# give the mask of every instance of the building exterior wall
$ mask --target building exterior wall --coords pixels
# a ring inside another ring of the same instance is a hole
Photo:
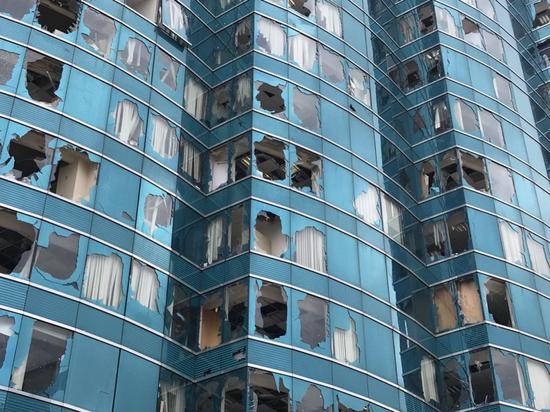
[[[0,0],[0,406],[5,411],[322,411],[550,410],[550,183],[550,82],[550,9],[546,2],[481,0],[306,0],[185,1],[181,0]]]

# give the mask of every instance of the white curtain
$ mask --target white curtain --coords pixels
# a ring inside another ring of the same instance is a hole
[[[167,120],[159,116],[154,116],[154,124],[152,136],[152,142],[151,144],[154,150],[163,158],[172,158],[177,154],[178,148],[178,141],[175,127],[170,126]]]
[[[346,330],[339,328],[334,328],[333,339],[333,353],[336,360],[351,364],[357,361],[359,357],[359,350],[357,344],[357,337],[355,329],[355,324],[354,320],[350,319],[350,328]]]
[[[295,233],[295,241],[296,245],[295,260],[298,263],[314,270],[325,272],[326,268],[325,239],[325,234],[313,227],[309,226]]]
[[[252,84],[250,76],[246,74],[239,77],[236,82],[235,100],[234,107],[237,114],[251,107],[252,93]]]
[[[317,23],[328,31],[340,37],[342,36],[342,29],[339,10],[337,6],[322,0],[318,0],[316,7],[316,11]]]
[[[108,256],[95,254],[87,256],[83,286],[83,294],[87,299],[101,301],[104,305],[116,308],[119,306],[122,296],[122,274],[123,266],[122,259],[114,253]]]
[[[426,402],[430,402],[432,400],[439,403],[436,380],[436,370],[434,365],[434,361],[425,356],[421,359],[421,376],[422,386],[424,398]]]
[[[158,312],[159,310],[157,303],[158,291],[160,284],[155,270],[135,260],[132,263],[132,269],[130,287],[131,287],[132,295],[138,303],[152,311]]]
[[[378,226],[380,222],[379,206],[378,199],[378,195],[377,191],[373,189],[370,189],[366,191],[362,191],[360,195],[355,199],[354,204],[354,208],[356,209],[357,215],[367,223],[376,226]]]
[[[168,9],[164,12],[168,14],[167,21],[165,20],[169,27],[176,32],[186,32],[188,26],[188,22],[187,15],[185,14],[183,6],[174,0],[165,0],[164,6]]]
[[[182,146],[182,162],[181,167],[183,171],[192,177],[195,181],[200,181],[200,154],[198,149],[191,143],[187,141],[183,141]]]
[[[147,73],[150,59],[151,55],[146,45],[141,41],[135,38],[129,38],[125,48],[125,52],[121,56],[124,63],[128,66],[134,68],[138,71],[142,73]]]
[[[289,53],[291,60],[297,63],[299,67],[310,71],[313,69],[316,59],[317,53],[316,46],[316,42],[312,40],[305,36],[299,34],[290,37],[289,42]]]
[[[504,249],[504,256],[506,260],[514,263],[524,265],[523,249],[522,234],[520,229],[515,228],[506,221],[499,221],[499,225],[503,249]]]
[[[172,198],[166,195],[162,196],[148,194],[145,200],[144,213],[144,221],[150,226],[150,233],[153,233],[158,226],[166,227],[170,224],[172,216]]]
[[[549,366],[537,361],[527,358],[527,366],[529,378],[534,399],[534,405],[537,410],[546,410],[550,409],[550,377]]]
[[[138,106],[134,103],[128,100],[123,100],[117,104],[115,115],[115,135],[122,141],[133,146],[137,146],[139,143],[139,138],[143,133],[143,120],[140,118]]]
[[[351,95],[368,106],[370,106],[370,93],[368,81],[369,81],[368,77],[365,73],[360,70],[352,67],[349,71],[349,90]]]
[[[188,75],[184,92],[184,96],[185,108],[191,115],[197,119],[204,119],[205,115],[206,105],[206,92],[205,87],[192,77]]]
[[[159,75],[160,81],[164,83],[167,86],[174,90],[178,89],[177,88],[177,79],[178,73],[180,69],[180,63],[166,54],[161,53],[160,58],[161,63],[164,67],[160,70]]]
[[[550,267],[547,259],[545,250],[544,245],[533,239],[531,235],[527,235],[527,245],[531,261],[532,269],[538,273],[546,276],[550,276]]]
[[[443,249],[446,239],[446,225],[444,221],[435,221],[437,222],[433,222],[433,229],[434,243],[439,249]]]
[[[437,24],[438,28],[447,33],[453,36],[457,37],[458,35],[456,25],[453,17],[448,10],[436,7],[436,16]]]
[[[261,18],[258,24],[258,36],[257,43],[261,50],[272,55],[280,57],[284,56],[285,52],[285,43],[286,37],[285,32],[281,25],[269,19]]]
[[[159,407],[158,412],[181,412],[185,410],[185,386],[180,382],[174,382],[174,383],[160,380],[159,385]]]
[[[210,264],[217,260],[220,256],[220,247],[222,246],[223,236],[223,217],[219,216],[209,222],[207,233],[207,252],[206,250],[207,263]]]
[[[221,153],[212,153],[210,157],[210,161],[211,179],[209,183],[209,190],[214,190],[219,187],[227,183],[229,176],[228,166],[228,161],[226,157],[222,158],[217,156]],[[228,156],[224,150],[225,155]]]

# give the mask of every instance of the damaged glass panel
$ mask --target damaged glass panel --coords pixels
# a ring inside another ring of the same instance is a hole
[[[296,152],[297,160],[292,164],[291,171],[291,187],[302,190],[307,189],[307,191],[317,196],[321,196],[322,182],[322,160],[320,156],[314,153],[301,148],[296,148]]]
[[[226,287],[225,290],[224,311],[226,319],[229,323],[229,333],[228,340],[236,339],[247,334],[248,303],[248,286],[244,283],[238,283]]]
[[[8,83],[12,79],[15,67],[19,59],[19,54],[15,53],[5,50],[0,50],[0,84],[4,85]]]
[[[182,65],[176,60],[168,54],[161,50],[157,49],[157,53],[159,53],[159,58],[161,67],[158,73],[158,76],[161,83],[175,92],[178,88],[178,83],[180,76],[180,72]]]
[[[500,75],[493,71],[493,83],[495,95],[499,101],[510,107],[514,107],[513,103],[512,88],[511,83],[506,79]]]
[[[121,257],[114,253],[108,255],[92,254],[87,256],[83,285],[83,296],[93,301],[98,301],[107,306],[116,308],[120,305],[123,295],[122,277],[123,273],[123,263]]]
[[[0,11],[8,14],[12,16],[17,19],[22,19],[26,14],[30,13],[34,6],[37,0],[5,0],[0,2]]]
[[[445,100],[436,102],[432,106],[432,116],[434,131],[436,133],[442,133],[448,130],[452,127],[451,116],[449,109]]]
[[[115,121],[115,127],[114,132],[118,139],[132,146],[137,147],[139,143],[140,136],[142,136],[144,132],[144,121],[140,116],[139,109],[136,103],[126,99],[118,102],[115,112],[113,114]]]
[[[201,180],[201,154],[199,149],[191,142],[186,140],[182,140],[181,149],[181,169],[183,173],[190,177],[195,184],[199,183]]]
[[[483,48],[482,42],[482,38],[480,30],[479,25],[475,23],[471,20],[467,18],[462,18],[462,24],[464,32],[464,39],[469,43],[479,48]]]
[[[382,194],[382,210],[383,224],[384,232],[394,240],[399,243],[403,243],[402,215],[402,211],[400,206],[392,199],[385,194]]]
[[[337,327],[334,328],[332,339],[333,354],[336,360],[350,364],[357,362],[359,359],[359,349],[355,322],[350,316],[349,321],[349,328],[345,330]]]
[[[435,162],[432,160],[423,161],[420,175],[421,193],[421,198],[422,200],[432,196],[438,195],[441,191],[436,172]]]
[[[192,300],[190,291],[186,288],[175,281],[171,279],[171,286],[167,301],[165,318],[166,334],[184,345],[189,346],[197,339],[194,331],[196,327],[197,310],[192,308]]]
[[[131,73],[140,75],[147,79],[149,75],[149,66],[151,58],[151,52],[144,42],[136,38],[129,37],[124,49],[118,51],[118,58]]]
[[[178,375],[165,369],[161,369],[159,380],[157,404],[156,412],[181,412],[186,410],[186,395],[187,385],[185,380]]]
[[[240,376],[227,376],[226,380],[222,389],[221,404],[221,411],[226,412],[242,412],[245,410],[246,384],[245,378]]]
[[[321,125],[320,114],[320,99],[318,95],[303,91],[297,87],[292,88],[293,93],[292,97],[293,101],[293,113],[297,116],[299,124],[308,129],[314,131],[319,130]]]
[[[317,57],[317,43],[308,37],[300,34],[296,34],[289,36],[289,59],[297,64],[301,68],[305,70],[312,71],[314,70]]]
[[[233,99],[231,87],[231,83],[228,82],[213,89],[211,93],[211,97],[212,103],[211,108],[212,124],[215,125],[223,122],[229,119],[233,116],[232,110],[231,103]]]
[[[188,36],[189,20],[186,9],[181,4],[174,0],[162,0],[160,11],[161,15],[159,19],[162,28],[175,40],[182,45],[188,44]]]
[[[94,190],[97,184],[97,180],[99,167],[99,163],[90,159],[90,155],[88,153],[75,148],[67,147],[59,149],[60,158],[50,179],[50,191],[73,201],[83,203],[90,203],[93,199]]]
[[[261,175],[265,179],[275,181],[286,179],[286,156],[285,158],[286,145],[282,142],[265,135],[261,141],[254,142],[254,153],[256,166]]]
[[[244,205],[240,205],[231,209],[230,219],[228,233],[229,250],[231,255],[235,255],[243,252],[247,250],[249,242],[249,227],[247,210]]]
[[[125,4],[127,5],[136,12],[146,18],[150,20],[155,21],[157,15],[158,5],[158,0],[125,0]]]
[[[208,190],[212,191],[228,183],[229,179],[229,171],[228,148],[227,144],[220,147],[210,151],[209,159],[210,169],[210,179],[208,183]]]
[[[284,57],[286,46],[286,34],[284,28],[278,23],[272,20],[261,17],[257,23],[257,29],[258,33],[256,39],[256,44],[259,50],[277,57]]]
[[[256,333],[270,339],[275,339],[285,335],[287,331],[288,301],[287,293],[283,287],[272,283],[266,282],[260,287],[256,286],[256,298],[255,327]]]
[[[56,93],[60,85],[64,66],[60,61],[33,51],[27,50],[25,59],[26,77],[26,88],[30,97],[34,100],[55,106],[62,100]]]
[[[250,139],[246,136],[232,142],[231,147],[231,177],[234,182],[236,182],[250,175]]]
[[[483,137],[490,142],[500,147],[504,147],[504,139],[501,122],[495,115],[488,111],[479,108],[479,113],[480,121]]]
[[[289,0],[289,5],[290,7],[306,17],[310,17],[310,16],[314,17],[315,9],[315,1],[313,0]]]
[[[325,234],[316,228],[311,226],[308,226],[303,229],[296,232],[294,237],[296,248],[294,255],[294,261],[299,264],[316,271],[326,272],[326,257]]]
[[[466,184],[473,188],[484,192],[488,192],[488,185],[483,158],[479,156],[477,156],[461,151],[460,152],[461,164],[463,177]]]
[[[203,350],[221,345],[222,339],[222,318],[223,296],[220,292],[216,292],[205,297],[201,305],[200,313],[199,332],[199,348]]]
[[[0,207],[0,273],[7,274],[16,273],[20,273],[26,278],[30,269],[31,259],[37,237],[37,229],[31,224],[19,219],[16,213]]]
[[[173,201],[171,196],[166,194],[159,195],[153,194],[148,194],[145,198],[143,210],[143,222],[147,225],[149,229],[148,233],[153,234],[159,227],[167,229],[169,228],[172,222],[173,206]]]
[[[291,407],[290,400],[289,390],[285,385],[283,378],[279,376],[277,381],[277,376],[270,372],[253,369],[251,369],[249,378],[250,386],[250,405],[252,410],[258,412],[289,412]]]
[[[503,250],[505,259],[510,262],[521,265],[525,265],[525,254],[522,233],[520,228],[503,220],[499,220],[499,227]]]
[[[16,321],[14,317],[5,315],[0,315],[0,370],[9,364],[4,365],[6,358],[8,350],[8,345],[10,337],[17,333],[15,329],[15,325]]]
[[[526,360],[528,373],[534,406],[538,410],[543,410],[550,409],[550,398],[548,395],[550,392],[550,367],[546,364],[527,358]]]
[[[141,305],[149,310],[159,312],[158,299],[160,283],[157,275],[154,269],[134,259],[132,263],[130,283],[131,296]]]
[[[494,279],[490,279],[485,282],[485,291],[488,313],[491,317],[493,321],[504,326],[513,327],[513,322],[512,318],[510,300],[505,282]]]
[[[443,380],[447,402],[447,407],[451,410],[460,409],[460,407],[466,403],[469,393],[469,383],[463,378],[465,367],[454,359],[449,360],[451,361],[446,362],[443,371]]]
[[[448,251],[446,245],[446,240],[447,236],[445,222],[441,221],[436,221],[434,222],[427,222],[422,225],[422,229],[428,260],[431,262],[448,255]]]
[[[450,215],[447,220],[447,229],[449,237],[450,249],[451,254],[458,254],[468,250],[469,248],[469,229],[463,209]]]
[[[254,236],[255,240],[254,249],[259,252],[278,257],[282,257],[285,252],[288,248],[288,236],[282,233],[282,223],[280,217],[268,211],[260,211],[256,217],[256,221],[254,227]]]
[[[37,13],[36,18],[38,22],[43,28],[51,33],[57,34],[62,33],[66,34],[74,31],[77,26],[80,12],[82,5],[80,0],[38,0]]]
[[[224,231],[224,221],[223,216],[218,216],[209,220],[207,229],[206,238],[207,236],[206,258],[207,264],[211,264],[216,261],[222,258],[224,253],[223,247]]]
[[[328,306],[327,302],[319,298],[307,294],[304,299],[298,301],[300,328],[300,337],[301,341],[309,345],[311,349],[318,347],[320,343],[325,342],[328,331]]]
[[[457,281],[458,291],[458,302],[460,310],[460,316],[463,325],[479,323],[483,321],[483,315],[480,296],[476,281],[472,278],[464,278]]]
[[[455,150],[452,150],[445,153],[440,163],[440,175],[443,188],[447,191],[457,188],[461,185],[461,181],[459,172],[458,167],[458,162]]]
[[[456,109],[459,126],[461,129],[469,133],[476,133],[479,129],[476,113],[472,107],[461,100],[456,100]]]
[[[151,143],[152,149],[163,158],[168,159],[177,155],[179,143],[176,133],[176,128],[170,125],[170,123],[163,117],[157,115],[153,117],[153,127]]]
[[[195,76],[190,73],[186,73],[184,93],[184,107],[187,112],[197,120],[202,120],[206,118],[207,100],[207,96],[208,94],[207,89]]]
[[[527,233],[526,238],[527,242],[527,247],[531,263],[531,267],[535,272],[545,276],[550,276],[550,266],[546,251],[544,242],[536,239],[531,233]]]
[[[71,341],[73,332],[39,321],[33,321],[32,330],[20,337],[11,378],[12,387],[29,393],[52,398],[60,388],[57,387],[64,384],[61,378],[67,372]]]
[[[286,109],[283,93],[285,86],[281,85],[274,86],[267,83],[261,82],[257,82],[257,91],[256,100],[260,102],[260,107],[274,115],[279,114],[284,117],[284,113]]]
[[[340,11],[338,7],[332,3],[326,0],[316,0],[316,18],[317,24],[329,32],[339,37],[342,37],[342,24],[341,20]]]
[[[427,356],[423,356],[420,363],[421,368],[420,371],[422,387],[423,397],[426,402],[432,402],[439,403],[439,398],[437,384],[437,380],[435,364],[435,360]]]
[[[83,40],[95,51],[105,58],[109,58],[111,54],[114,40],[116,33],[116,26],[114,20],[108,17],[92,8],[87,7],[83,15],[83,24],[88,29],[89,33],[81,33]]]
[[[492,370],[489,353],[488,349],[483,350],[470,353],[469,366],[470,378],[470,382],[472,390],[472,396],[474,404],[478,405],[495,401],[493,377],[492,376]]]
[[[324,46],[320,44],[319,50],[319,54],[321,74],[323,77],[332,83],[340,83],[344,81],[345,77],[344,64],[340,55],[328,49]]]
[[[453,295],[448,285],[440,285],[434,289],[433,295],[436,312],[437,321],[436,332],[441,332],[452,329],[457,328],[457,316],[454,296]]]
[[[491,193],[500,200],[510,203],[515,203],[516,197],[512,174],[506,167],[504,167],[497,163],[491,161],[487,161],[487,165],[491,186]]]
[[[367,223],[378,227],[381,219],[380,216],[380,206],[379,201],[378,190],[370,186],[367,191],[362,191],[355,199],[353,205],[356,211],[357,215]]]
[[[521,368],[516,355],[497,349],[491,349],[491,356],[497,380],[497,386],[501,395],[503,400],[514,401],[522,404],[526,404],[527,396],[524,383],[523,372]]]
[[[47,246],[38,246],[35,262],[35,269],[49,274],[57,279],[64,280],[69,279],[76,269],[80,237],[78,234],[71,234],[67,236],[60,235],[53,231],[49,234]],[[78,288],[79,285],[74,286]]]
[[[348,90],[351,96],[355,98],[370,108],[371,102],[369,76],[362,70],[357,68],[351,67],[348,72],[349,76]]]
[[[297,412],[330,412],[331,408],[330,406],[325,408],[323,395],[320,389],[316,385],[310,384],[301,400],[297,402]]]

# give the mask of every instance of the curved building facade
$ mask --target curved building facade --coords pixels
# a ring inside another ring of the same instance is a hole
[[[550,411],[550,5],[547,0],[51,0],[0,0],[0,411],[314,412],[383,411]]]

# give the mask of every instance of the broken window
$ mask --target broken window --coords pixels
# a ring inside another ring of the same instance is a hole
[[[350,95],[354,97],[364,104],[370,107],[371,101],[369,79],[369,77],[363,70],[356,68],[351,67],[348,72],[349,76],[348,90]]]
[[[465,183],[474,189],[486,192],[488,191],[488,186],[483,158],[461,151],[460,152],[462,171]]]
[[[301,400],[297,402],[296,408],[297,412],[328,412],[332,410],[331,406],[325,408],[323,395],[320,389],[316,385],[310,384],[304,394]]]
[[[201,158],[199,149],[195,145],[189,141],[183,139],[181,148],[182,154],[181,167],[182,171],[186,174],[196,183],[201,182]]]
[[[175,40],[184,45],[188,43],[188,35],[187,33],[189,25],[189,19],[185,8],[181,4],[174,0],[162,0],[162,7],[160,8],[161,16],[159,20],[163,29]]]
[[[30,97],[34,100],[56,106],[62,99],[56,93],[60,85],[64,64],[55,59],[27,49],[25,61],[26,73],[26,87]]]
[[[49,274],[56,279],[65,280],[69,279],[76,269],[80,236],[77,234],[72,234],[68,236],[61,236],[54,231],[49,235],[47,246],[38,246],[35,261],[35,269]]]
[[[37,21],[43,28],[51,33],[61,32],[62,33],[69,33],[75,30],[78,24],[78,20],[81,8],[81,4],[80,0],[39,0],[37,10]]]
[[[172,289],[171,296],[167,299],[168,303],[166,306],[166,316],[167,334],[179,342],[185,345],[189,345],[191,341],[195,340],[192,335],[195,328],[196,310],[192,306],[191,298],[188,289],[172,280]]]
[[[329,32],[339,37],[342,37],[342,26],[340,13],[339,8],[335,5],[326,0],[317,0],[316,5],[316,18],[317,24]]]
[[[199,348],[202,350],[218,346],[222,342],[221,327],[221,310],[223,306],[223,295],[218,292],[206,296],[201,305],[199,328]]]
[[[550,39],[538,44],[537,47],[540,56],[542,61],[543,67],[549,67],[550,65]]]
[[[0,273],[6,274],[17,273],[21,273],[26,277],[30,268],[31,260],[35,242],[37,238],[37,231],[33,225],[18,219],[16,213],[0,207]]]
[[[50,187],[50,191],[75,202],[89,202],[92,198],[92,192],[97,183],[97,179],[99,164],[91,160],[88,153],[76,149],[64,147],[60,149],[61,158],[55,167],[55,170],[51,177]]]
[[[181,68],[181,64],[171,56],[159,49],[156,50],[160,55],[160,61],[163,67],[159,70],[159,78],[162,83],[174,91],[177,90],[178,84],[178,78],[179,72]]]
[[[228,152],[227,144],[220,147],[212,150],[211,150],[209,155],[210,173],[210,179],[208,187],[209,191],[214,190],[228,183],[229,177]]]
[[[15,334],[14,328],[15,322],[15,318],[11,316],[2,315],[0,318],[0,367],[4,367],[4,362],[6,359],[6,355],[9,338]]]
[[[483,48],[481,32],[478,24],[467,18],[462,18],[462,22],[464,33],[464,39],[469,43],[479,48]]]
[[[308,17],[313,13],[315,12],[315,1],[313,0],[289,0],[289,4],[291,8],[295,10],[301,14],[307,17]]]
[[[462,325],[475,324],[483,321],[483,316],[482,312],[480,296],[476,282],[473,278],[466,277],[457,281],[458,293],[458,301],[460,312],[461,321]]]
[[[501,122],[498,119],[495,115],[488,111],[481,109],[480,108],[479,113],[481,126],[483,137],[490,142],[504,148],[504,140]]]
[[[250,175],[250,155],[249,138],[245,136],[232,142],[231,149],[232,147],[231,170],[231,176],[234,182],[238,181]]]
[[[12,16],[17,19],[21,19],[30,12],[35,4],[36,0],[7,0],[0,2],[0,12],[8,13]]]
[[[336,360],[350,364],[357,362],[359,359],[359,352],[358,341],[356,331],[356,325],[354,320],[350,316],[349,321],[349,328],[345,330],[337,327],[334,328],[333,337],[333,353]]]
[[[287,331],[288,301],[287,293],[283,287],[274,283],[264,282],[260,288],[256,287],[256,302],[255,325],[255,332],[270,339],[275,339],[285,335]]]
[[[490,18],[495,20],[495,10],[491,0],[477,0],[477,6],[478,10],[479,10]]]
[[[520,228],[505,221],[499,219],[499,226],[504,255],[505,259],[510,262],[521,265],[525,265],[524,248],[521,229]]]
[[[440,78],[444,74],[442,62],[440,49],[432,49],[424,54],[424,59],[426,63],[427,77],[427,82],[429,83],[434,81]]]
[[[441,332],[456,328],[458,324],[458,320],[456,311],[455,300],[449,284],[445,284],[438,286],[434,289],[433,296],[436,312],[437,323],[436,326],[436,332]]]
[[[550,369],[549,365],[527,358],[526,360],[534,407],[538,410],[543,410],[550,409],[550,398],[548,395],[550,392]]]
[[[246,284],[242,283],[238,283],[225,287],[225,313],[226,319],[229,323],[229,341],[240,337],[246,334],[247,330],[248,302],[248,288]]]
[[[284,113],[285,109],[286,110],[284,98],[282,94],[285,86],[281,85],[275,86],[261,82],[257,88],[258,93],[255,98],[260,102],[260,107],[265,110],[273,114]]]
[[[547,276],[550,275],[550,267],[549,263],[545,249],[545,245],[543,241],[538,241],[532,233],[527,233],[526,240],[527,238],[527,247],[529,254],[532,269],[537,273]]]
[[[493,84],[496,96],[499,101],[513,108],[513,102],[511,85],[509,81],[500,75],[493,71]]]
[[[149,225],[151,235],[158,227],[169,227],[172,221],[172,215],[173,201],[171,195],[158,195],[148,194],[145,199],[144,212],[144,222]]]
[[[432,5],[428,5],[420,8],[418,12],[419,24],[420,33],[423,35],[428,33],[434,30],[435,25],[434,14],[434,10]]]
[[[251,36],[252,38],[251,29],[251,20],[249,19],[242,20],[236,25],[234,37],[234,43],[239,53],[243,53],[249,50],[251,45]]]
[[[534,4],[535,10],[535,17],[533,21],[533,26],[534,28],[542,26],[550,23],[550,5],[547,0],[543,0]]]
[[[263,178],[274,181],[286,179],[286,160],[285,155],[286,145],[282,142],[267,136],[264,136],[262,140],[254,143],[254,154],[257,168]]]
[[[130,281],[131,296],[142,306],[152,311],[157,312],[159,311],[157,300],[158,298],[160,283],[156,271],[152,268],[134,259],[132,262],[131,276]]]
[[[456,24],[454,18],[448,10],[438,7],[435,8],[436,13],[437,27],[444,32],[445,32],[452,36],[457,36],[457,29]]]
[[[321,44],[319,47],[319,52],[321,75],[326,79],[332,83],[340,83],[344,81],[345,77],[344,67],[342,59],[340,55],[330,50]]]
[[[53,396],[49,389],[54,390],[52,387],[60,376],[61,372],[66,373],[66,366],[68,359],[65,355],[69,349],[72,332],[40,321],[34,321],[31,334],[29,346],[25,347],[25,343],[21,338],[16,359],[21,359],[21,363],[14,366],[11,378],[12,385],[17,389],[34,394],[47,397]],[[61,368],[64,364],[65,368]]]
[[[456,99],[456,110],[460,128],[465,131],[469,133],[474,133],[479,130],[476,113],[474,109],[470,105],[459,99]]]
[[[15,66],[19,59],[19,54],[11,52],[4,50],[0,50],[0,84],[6,84],[12,79]]]
[[[309,345],[312,350],[326,340],[328,325],[328,306],[327,302],[319,298],[307,294],[304,299],[298,301],[300,325],[300,337],[301,341]]]
[[[451,120],[451,116],[445,100],[441,100],[436,102],[432,105],[432,115],[434,130],[436,134],[444,132],[452,127]]]
[[[250,383],[251,409],[257,412],[289,412],[291,408],[289,391],[285,385],[282,377],[277,381],[273,373],[254,369],[251,369],[249,379]]]
[[[447,228],[449,237],[450,249],[451,254],[458,254],[463,252],[469,249],[469,230],[464,211],[462,210],[450,215],[447,220]]]
[[[314,131],[319,129],[321,125],[320,122],[320,99],[318,95],[303,91],[297,87],[293,87],[293,109],[294,113],[298,118],[302,126],[306,128]]]
[[[410,61],[404,64],[406,84],[407,89],[410,90],[414,89],[422,85],[422,80],[420,76],[420,73],[418,65],[416,61]]]
[[[286,36],[284,28],[278,23],[272,20],[261,17],[258,22],[258,34],[256,38],[256,44],[259,49],[264,52],[279,57],[284,57],[286,46]]]
[[[260,211],[257,216],[254,231],[255,242],[254,249],[263,253],[278,257],[282,257],[282,256],[288,248],[288,236],[282,233],[282,225],[280,217],[268,211]]]
[[[195,76],[187,72],[186,74],[184,93],[184,107],[186,111],[192,115],[195,119],[202,120],[205,118],[207,105],[207,89]]]
[[[508,169],[492,161],[487,161],[488,172],[490,177],[491,189],[492,194],[499,199],[510,203],[514,203],[515,196],[515,192],[512,174]]]
[[[442,187],[447,191],[457,188],[461,185],[460,177],[458,169],[458,162],[455,150],[451,150],[445,153],[440,164]]]
[[[382,194],[382,212],[384,232],[392,239],[399,243],[403,243],[402,216],[402,211],[400,206],[392,199],[385,194]]]
[[[437,178],[435,166],[433,161],[427,160],[422,163],[421,175],[420,179],[421,187],[421,199],[425,199],[431,196],[439,194],[441,190]]]
[[[170,125],[167,120],[160,116],[156,115],[153,118],[153,127],[151,145],[154,151],[164,158],[173,158],[178,152],[178,139],[176,135],[176,128]]]
[[[489,350],[483,350],[470,353],[469,367],[470,377],[470,382],[472,390],[472,394],[473,400],[476,405],[492,402],[495,400],[493,379],[489,354]]]
[[[289,58],[297,64],[301,68],[305,70],[311,71],[314,69],[317,56],[317,46],[315,41],[301,34],[296,34],[289,37]]]
[[[108,58],[110,55],[113,42],[116,32],[115,21],[92,8],[88,7],[84,12],[83,23],[89,30],[89,34],[83,33],[81,35],[84,40],[91,48],[99,53],[103,57]]]
[[[12,177],[17,180],[32,184],[38,182],[42,174],[42,169],[52,162],[53,151],[50,147],[50,142],[52,141],[52,137],[43,133],[33,129],[26,133],[22,136],[14,135],[9,142],[7,149],[9,157],[4,162],[0,164],[0,171],[5,165],[8,170],[3,172],[4,176]]]
[[[513,327],[513,324],[511,310],[511,306],[508,294],[506,283],[502,281],[494,279],[490,279],[485,282],[485,292],[488,312],[494,322],[504,326]]]
[[[441,221],[436,221],[434,222],[427,222],[423,224],[422,228],[428,261],[434,261],[449,254],[446,248],[446,240],[447,236],[446,231],[445,222]]]
[[[158,5],[158,0],[125,0],[125,3],[136,12],[146,18],[155,22],[157,13]]]
[[[245,410],[244,404],[246,391],[246,381],[239,376],[228,376],[222,390],[221,401],[221,412],[241,412]]]
[[[117,309],[122,299],[122,279],[123,263],[121,257],[114,253],[108,255],[93,254],[87,256],[83,285],[83,296],[93,301],[98,301],[107,306]]]
[[[223,247],[224,225],[224,221],[223,216],[218,216],[208,221],[207,235],[207,239],[206,258],[208,264],[211,264],[216,261],[223,257]]]
[[[375,226],[379,226],[380,220],[380,208],[378,194],[378,190],[373,188],[369,187],[367,191],[362,191],[355,199],[353,204],[356,211],[357,215],[367,223]]]
[[[139,109],[136,103],[126,99],[118,102],[114,115],[115,119],[115,134],[118,138],[120,140],[132,146],[138,146],[140,137],[144,131],[144,123],[140,116]]]
[[[231,103],[233,99],[231,88],[231,84],[232,83],[228,82],[224,84],[217,87],[212,90],[212,104],[211,108],[212,122],[215,125],[223,122],[227,120],[233,116],[232,111]]]
[[[127,69],[132,73],[141,75],[147,79],[149,75],[149,68],[151,53],[145,43],[139,39],[130,37],[125,45],[124,49],[118,52],[118,56]]]
[[[298,189],[302,190],[306,188],[312,193],[319,197],[321,193],[322,160],[320,156],[301,148],[296,148],[297,160],[292,164],[291,171],[291,186]]]
[[[491,349],[491,355],[493,364],[497,379],[500,384],[500,389],[502,393],[503,400],[512,400],[525,405],[527,398],[523,376],[523,372],[520,366],[516,355],[496,349]]]
[[[416,24],[418,21],[414,11],[413,11],[406,14],[399,19],[399,23],[400,31],[403,37],[403,43],[407,43],[412,41],[418,36],[416,30]]]
[[[326,261],[325,238],[324,233],[312,226],[308,226],[303,229],[296,232],[294,236],[296,248],[294,255],[294,261],[299,264],[320,272],[326,272]]]
[[[231,209],[230,219],[228,233],[230,254],[238,254],[243,252],[247,247],[249,239],[249,229],[248,220],[244,204]]]
[[[433,401],[437,403],[439,402],[439,398],[438,394],[435,363],[434,359],[430,358],[424,355],[421,360],[421,370],[420,368],[423,396],[426,402]]]
[[[185,411],[186,407],[186,382],[180,377],[174,373],[169,372],[165,369],[161,369],[159,381],[157,404],[157,412],[176,412]]]
[[[464,367],[454,359],[452,359],[446,363],[443,372],[443,382],[446,390],[447,406],[450,410],[460,409],[461,405],[465,405],[469,392],[469,384],[462,378]]]
[[[504,61],[504,52],[502,42],[498,35],[488,30],[483,30],[483,39],[485,44],[485,48],[489,54],[499,60]]]

